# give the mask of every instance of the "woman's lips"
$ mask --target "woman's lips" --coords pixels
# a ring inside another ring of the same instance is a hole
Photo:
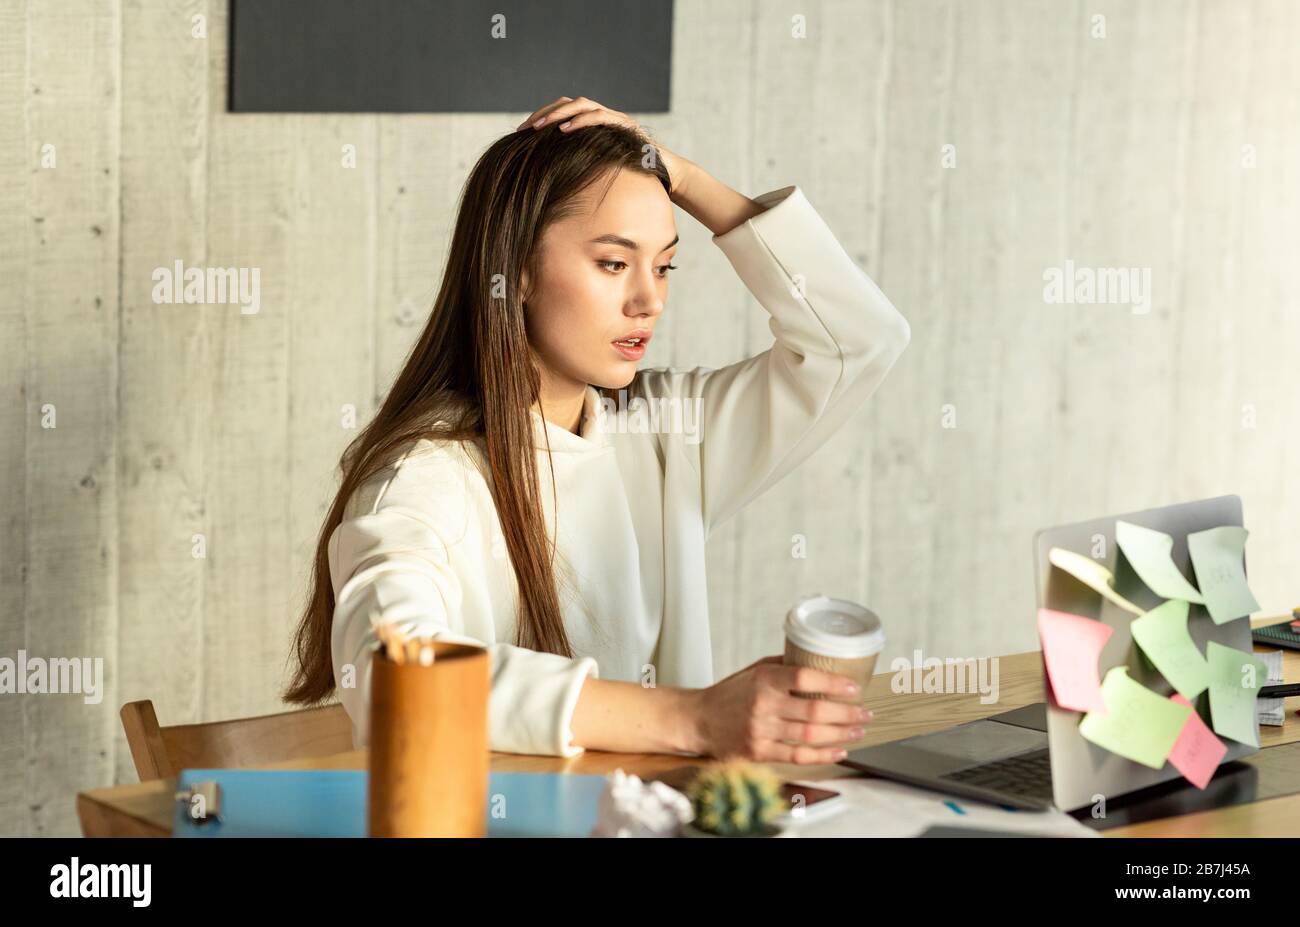
[[[625,359],[634,361],[643,358],[646,349],[644,341],[634,346],[613,341],[612,345]]]

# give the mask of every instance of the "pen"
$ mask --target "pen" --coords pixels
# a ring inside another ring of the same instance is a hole
[[[1300,696],[1300,683],[1292,683],[1290,684],[1281,684],[1264,686],[1259,689],[1257,693],[1257,697],[1262,698],[1266,697],[1273,698],[1284,698],[1296,696]]]

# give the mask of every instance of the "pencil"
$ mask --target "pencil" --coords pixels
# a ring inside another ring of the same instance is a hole
[[[376,626],[377,633],[383,645],[386,656],[395,663],[401,665],[404,661],[401,649],[400,632],[390,624],[385,623]]]

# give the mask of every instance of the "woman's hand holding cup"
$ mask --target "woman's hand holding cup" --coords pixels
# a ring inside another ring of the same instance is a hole
[[[861,690],[851,678],[805,666],[785,665],[781,655],[761,659],[708,688],[695,690],[693,718],[697,753],[724,758],[740,757],[755,761],[806,764],[833,764],[847,755],[844,746],[860,742],[872,713],[861,706]],[[794,691],[823,695],[816,699],[793,695]]]

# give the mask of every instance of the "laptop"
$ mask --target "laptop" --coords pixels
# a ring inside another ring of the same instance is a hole
[[[1159,771],[1109,752],[1084,739],[1077,728],[1081,715],[1045,701],[936,732],[854,750],[840,763],[874,775],[1012,807],[1035,810],[1054,807],[1067,812],[1176,779],[1181,775],[1168,761]],[[1134,617],[1049,562],[1048,552],[1055,546],[1089,557],[1103,549],[1107,556],[1095,558],[1113,572],[1117,593],[1144,611],[1165,601],[1146,587],[1115,544],[1115,523],[1122,520],[1166,533],[1174,539],[1171,557],[1186,578],[1194,578],[1186,541],[1187,534],[1219,526],[1243,524],[1241,497],[1229,495],[1042,529],[1034,537],[1037,606],[1096,618],[1114,629],[1099,658],[1099,677],[1115,666],[1126,665],[1130,677],[1165,697],[1175,691],[1135,647],[1128,628]],[[1241,619],[1216,626],[1203,605],[1190,604],[1188,631],[1203,654],[1209,640],[1246,652],[1253,652],[1249,620]],[[1225,739],[1228,750],[1220,765],[1258,751],[1257,747]],[[1208,691],[1193,702],[1201,717],[1209,722]]]

